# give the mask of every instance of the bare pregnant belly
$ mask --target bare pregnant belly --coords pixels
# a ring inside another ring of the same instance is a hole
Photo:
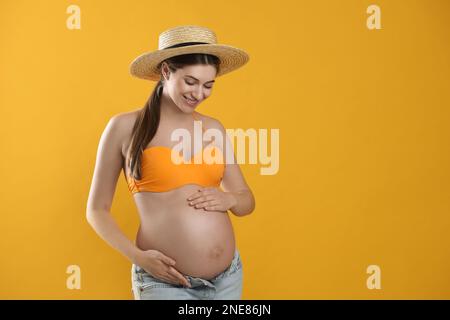
[[[235,247],[235,239],[232,225],[228,212],[207,211],[189,206],[187,198],[199,188],[195,185],[187,185],[171,191],[159,193],[142,192],[134,195],[141,219],[141,224],[137,235],[136,244],[142,250],[154,249],[160,251],[176,261],[175,269],[185,275],[207,279],[211,279],[223,271],[230,265],[234,255]]]

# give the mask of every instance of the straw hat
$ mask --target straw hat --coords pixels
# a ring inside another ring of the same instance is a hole
[[[160,72],[158,68],[159,63],[168,58],[182,54],[197,53],[203,53],[215,55],[220,59],[220,67],[216,77],[223,75],[239,68],[249,61],[249,56],[244,50],[231,46],[223,44],[217,44],[217,39],[215,33],[211,30],[205,27],[190,25],[184,25],[166,30],[159,35],[159,43],[158,50],[144,53],[135,58],[130,65],[130,73],[139,78],[157,81],[160,80]]]

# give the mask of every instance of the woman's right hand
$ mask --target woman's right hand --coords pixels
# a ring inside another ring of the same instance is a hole
[[[191,287],[189,282],[179,271],[174,268],[176,262],[171,258],[165,255],[161,252],[157,250],[142,250],[139,255],[136,264],[140,266],[145,271],[154,277],[169,283],[177,285],[183,285],[187,287]]]

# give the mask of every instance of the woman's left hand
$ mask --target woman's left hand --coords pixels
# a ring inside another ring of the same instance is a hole
[[[203,187],[193,194],[188,197],[187,200],[190,206],[192,206],[197,209],[201,209],[202,208],[207,211],[221,211],[225,212],[236,204],[237,200],[233,194],[228,192],[225,192],[215,187]]]

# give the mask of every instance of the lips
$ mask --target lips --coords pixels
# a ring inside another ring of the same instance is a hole
[[[195,106],[198,102],[199,101],[189,99],[183,95],[184,100],[186,101],[188,105],[193,106]]]

